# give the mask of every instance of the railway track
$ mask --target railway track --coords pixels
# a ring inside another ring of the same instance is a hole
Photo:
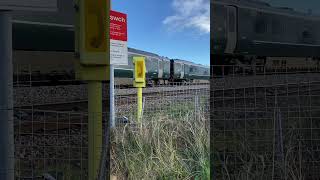
[[[31,105],[26,104],[26,105],[15,106],[16,109],[23,109],[46,110],[52,110],[64,112],[84,112],[87,110],[87,106],[88,102],[86,98],[82,100],[70,101],[60,102],[38,103],[34,103]],[[178,98],[183,98],[192,97],[195,93],[201,94],[199,93],[207,92],[208,96],[209,96],[209,88],[191,89],[187,91],[179,88],[174,91],[173,90],[169,91],[154,91],[144,92],[143,97],[149,99],[157,100],[162,99],[167,97]],[[136,93],[129,93],[122,95],[118,95],[115,100],[116,106],[120,106],[125,105],[132,104],[136,103]],[[109,102],[106,97],[105,99],[104,97],[103,104],[106,108]]]
[[[15,98],[14,103],[14,107],[19,108],[23,107],[38,106],[47,106],[59,104],[81,103],[87,101],[87,89],[85,85],[69,85],[71,86],[37,87],[22,87],[14,89],[14,96]],[[186,92],[197,91],[205,89],[209,89],[209,84],[189,84],[191,85],[171,86],[162,86],[156,87],[144,88],[143,91],[144,96],[148,96],[160,94],[165,94],[169,95],[174,93],[179,94]],[[130,88],[128,89],[115,89],[115,96],[122,97],[134,97],[138,91],[134,88]],[[107,100],[107,94],[109,90],[108,86],[104,86],[103,91],[103,98]]]
[[[62,101],[55,102],[26,104],[18,106],[15,106],[15,128],[25,130],[33,129],[33,132],[54,131],[58,129],[73,128],[78,128],[87,123],[80,123],[82,122],[86,122],[87,116],[87,105],[88,103],[86,99],[70,101],[60,102]],[[192,86],[167,87],[147,88],[144,89],[144,96],[147,106],[154,108],[159,105],[169,104],[178,100],[182,101],[186,101],[193,98],[194,95],[204,95],[206,92],[209,97],[209,85],[200,85],[196,86]],[[118,109],[122,109],[121,112],[126,111],[136,106],[136,92],[127,92],[118,90],[115,103]],[[109,102],[106,98],[103,101],[104,113],[107,109]],[[60,117],[60,115],[64,115],[66,117]],[[48,124],[45,128],[43,124]],[[72,120],[74,115],[76,118]]]
[[[64,78],[66,79],[47,80],[43,80],[39,81],[34,80],[30,80],[30,77],[28,80],[20,81],[16,80],[13,82],[13,86],[14,88],[25,87],[34,87],[49,86],[76,85],[86,84],[86,82],[84,81],[73,79]],[[174,86],[186,84],[191,84],[191,82],[168,82],[167,84],[163,84],[163,83],[158,85],[154,84],[147,84],[146,83],[147,87],[167,86]],[[116,86],[120,89],[133,88],[133,86],[132,84],[120,83],[122,82],[118,83],[116,79],[115,82]],[[200,82],[196,82],[196,84],[208,84],[209,82],[209,80],[200,80]],[[131,83],[132,83],[133,80],[131,80]]]

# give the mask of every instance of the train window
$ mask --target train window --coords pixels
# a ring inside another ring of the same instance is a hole
[[[278,19],[274,18],[273,20],[272,18],[272,34],[281,34],[282,32],[282,25],[280,23]]]
[[[170,72],[170,62],[168,61],[164,61],[164,72]]]
[[[193,72],[195,74],[199,73],[198,72],[198,68],[196,67],[194,67]]]
[[[161,59],[161,61],[159,61],[159,68],[162,69],[164,68],[164,63]]]
[[[147,56],[145,59],[145,65],[148,72],[151,67],[151,63],[149,58]]]
[[[188,64],[184,64],[184,70],[186,74],[189,74],[190,72],[190,68]]]
[[[258,34],[262,34],[267,32],[267,21],[265,17],[261,15],[258,15],[255,25],[255,32]]]
[[[309,38],[310,36],[310,34],[308,30],[304,30],[302,34],[303,36],[303,38]]]
[[[157,58],[150,58],[150,68],[151,70],[156,72],[157,70],[158,72],[158,62],[159,62]]]
[[[208,69],[205,69],[204,71],[204,75],[209,75],[209,73]]]
[[[312,34],[309,29],[305,29],[302,33],[302,39],[303,43],[312,43],[313,42],[313,38]]]
[[[174,67],[176,72],[181,72],[182,68],[181,64],[179,63],[175,63]]]
[[[133,56],[134,55],[130,54],[128,56],[128,66],[131,68],[133,68]]]

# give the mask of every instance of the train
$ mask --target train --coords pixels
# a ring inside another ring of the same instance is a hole
[[[114,65],[115,84],[128,87],[132,86],[133,80],[134,72],[133,57],[136,56],[141,56],[145,57],[146,65],[146,85],[151,86],[180,82],[182,83],[189,82],[208,82],[210,77],[209,66],[194,63],[189,61],[177,59],[171,59],[152,53],[132,48],[128,48],[128,65]],[[46,85],[69,84],[79,83],[75,78],[75,62],[74,53],[72,52],[37,51],[27,51],[15,50],[13,54],[14,74],[14,81],[18,83],[27,83],[31,82],[35,85]]]
[[[14,79],[16,82],[29,81],[43,83],[48,79],[50,84],[78,82],[72,81],[68,81],[75,79],[74,60],[74,46],[75,42],[74,35],[74,15],[75,11],[74,7],[73,0],[58,0],[58,12],[39,12],[17,11],[12,12],[13,18],[13,43]],[[146,78],[147,85],[165,84],[175,82],[208,82],[210,74],[209,66],[193,63],[189,60],[174,59],[166,57],[153,53],[133,48],[128,48],[128,65],[115,65],[114,70],[116,84],[128,86],[132,85],[133,69],[132,56],[144,56],[146,59],[146,67],[147,71]]]
[[[147,70],[146,75],[146,84],[152,85],[167,84],[173,82],[205,82],[209,80],[210,76],[210,67],[203,65],[194,63],[190,61],[178,59],[169,59],[168,57],[160,56],[156,54],[132,48],[128,48],[128,65],[114,65],[115,71],[115,77],[117,77],[119,82],[122,77],[122,83],[120,84],[125,84],[124,81],[129,79],[129,83],[128,81],[127,84],[132,83],[133,73],[133,56],[141,56],[145,57],[146,69]]]
[[[286,57],[286,61],[296,61],[296,58],[311,58],[317,65],[320,57],[320,16],[310,13],[300,12],[294,9],[286,7],[275,7],[265,2],[256,0],[215,0],[211,2],[211,34],[211,64],[217,67],[221,65],[248,65],[257,64],[262,66],[266,65],[271,69],[280,67],[276,64],[270,67],[269,59]],[[309,68],[310,63],[297,63],[295,68],[291,62],[286,62],[282,64],[291,64],[290,68],[297,69]],[[222,69],[217,68],[211,71],[220,74]],[[225,69],[226,74],[231,69]]]

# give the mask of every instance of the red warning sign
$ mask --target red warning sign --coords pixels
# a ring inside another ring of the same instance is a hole
[[[127,15],[119,12],[114,11],[110,11],[110,39],[115,40],[123,41],[127,41]]]
[[[128,65],[128,61],[127,34],[127,15],[119,12],[114,11],[110,11],[110,64],[119,65]]]

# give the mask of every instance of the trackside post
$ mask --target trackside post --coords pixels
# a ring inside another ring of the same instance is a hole
[[[141,122],[142,110],[142,104],[143,97],[142,92],[142,88],[146,87],[146,83],[145,81],[146,75],[145,77],[146,72],[145,59],[144,57],[133,57],[134,67],[134,80],[133,84],[137,89],[137,105],[138,103],[137,112],[137,120],[139,124]]]
[[[88,85],[88,154],[88,180],[96,180],[99,176],[101,157],[103,148],[102,114],[102,81],[109,81],[110,65],[110,42],[109,38],[110,26],[109,27],[110,21],[109,15],[110,7],[110,0],[79,0],[75,5],[76,9],[75,35],[76,42],[75,43],[75,53],[77,60],[75,64],[76,68],[76,78],[80,80],[87,81]]]

